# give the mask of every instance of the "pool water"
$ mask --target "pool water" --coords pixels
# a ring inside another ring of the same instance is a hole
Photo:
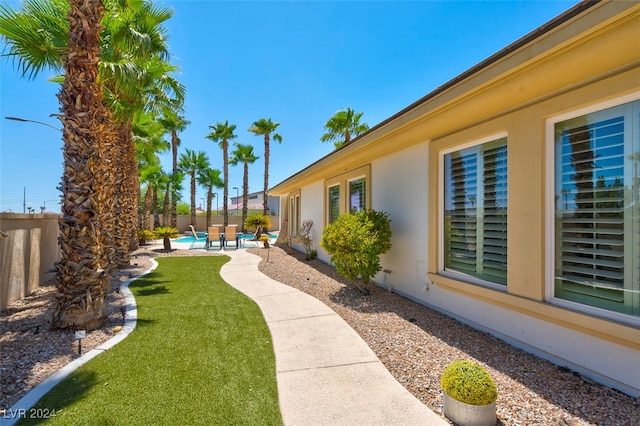
[[[183,236],[185,237],[181,237],[174,240],[175,242],[184,243],[192,243],[196,241],[194,237],[192,236]],[[239,239],[249,239],[253,238],[254,234],[238,234]],[[204,242],[206,239],[206,233],[203,233],[197,232],[199,240]],[[274,238],[277,236],[269,234],[268,234],[270,238]]]

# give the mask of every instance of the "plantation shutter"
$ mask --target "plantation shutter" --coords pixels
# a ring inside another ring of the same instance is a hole
[[[349,200],[350,204],[349,211],[352,212],[360,212],[366,208],[366,182],[365,178],[362,178],[349,182],[349,192],[350,196]]]
[[[640,120],[637,116],[638,101],[630,104],[591,114],[556,124],[556,157],[558,162],[556,174],[556,197],[557,201],[556,228],[556,296],[570,300],[624,313],[640,315],[640,305],[638,293],[640,289],[640,250],[638,202],[638,168],[639,156]]]
[[[490,278],[492,282],[506,283],[507,263],[507,151],[506,144],[495,146],[484,151],[484,204],[483,229],[483,241],[482,245],[483,253],[483,274]]]
[[[335,221],[339,217],[340,213],[340,185],[329,187],[328,192],[329,213],[328,222],[331,223]]]

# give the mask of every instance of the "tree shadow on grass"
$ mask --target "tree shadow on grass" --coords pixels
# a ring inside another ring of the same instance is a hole
[[[83,370],[74,372],[51,390],[32,408],[27,410],[24,415],[18,423],[18,425],[34,425],[43,424],[48,422],[48,418],[60,415],[60,411],[78,401],[86,397],[90,390],[94,387],[100,384],[97,372]]]

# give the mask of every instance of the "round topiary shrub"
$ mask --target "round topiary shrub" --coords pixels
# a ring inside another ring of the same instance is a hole
[[[493,380],[487,371],[481,366],[474,362],[466,360],[459,360],[453,362],[445,369],[441,378],[441,386],[444,392],[454,399],[468,404],[477,405],[489,405],[496,401],[498,394],[496,386]]]

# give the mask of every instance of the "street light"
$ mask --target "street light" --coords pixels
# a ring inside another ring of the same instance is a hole
[[[238,212],[239,196],[239,189],[238,187],[234,187],[232,188],[236,190],[236,216],[238,216]]]
[[[35,120],[26,119],[18,117],[5,116],[4,118],[8,120],[23,122],[27,122],[39,124],[46,126],[61,132],[62,130],[50,124],[43,122]]]
[[[215,194],[216,202],[216,216],[219,215],[219,203],[218,192],[213,193]]]
[[[201,198],[201,210],[205,211],[204,210],[204,198]]]

